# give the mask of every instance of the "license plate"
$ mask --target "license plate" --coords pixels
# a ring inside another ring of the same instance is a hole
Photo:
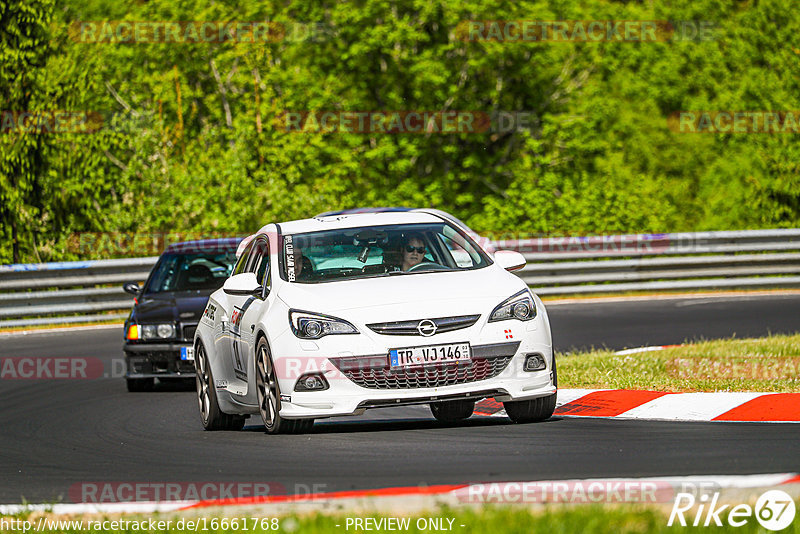
[[[469,342],[459,343],[396,349],[389,350],[391,368],[398,368],[414,366],[440,364],[456,362],[467,362],[471,361],[471,354]]]
[[[194,361],[194,347],[180,347],[180,359],[184,361]]]

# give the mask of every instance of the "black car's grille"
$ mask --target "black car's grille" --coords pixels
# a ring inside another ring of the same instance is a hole
[[[194,338],[195,333],[197,328],[197,323],[192,325],[184,325],[182,330],[183,332],[183,339],[191,342]]]
[[[418,326],[420,322],[426,319],[416,319],[412,320],[367,324],[369,328],[378,334],[389,335],[419,336]],[[481,315],[472,315],[436,318],[427,319],[436,325],[436,333],[447,332],[466,328],[475,324]]]
[[[130,355],[130,370],[135,373],[146,374],[194,373],[194,362],[180,360],[177,351],[143,351]]]
[[[331,362],[349,379],[359,386],[369,389],[413,389],[439,387],[468,383],[495,377],[506,368],[516,352],[520,342],[514,342],[473,347],[473,360],[468,364],[453,363],[411,368],[391,369],[388,363],[388,356],[374,356],[342,358],[331,358]]]

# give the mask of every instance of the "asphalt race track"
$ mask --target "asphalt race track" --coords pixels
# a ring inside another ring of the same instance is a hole
[[[120,377],[87,380],[0,380],[0,503],[69,501],[69,488],[85,482],[271,482],[291,493],[415,485],[507,480],[792,472],[800,471],[800,424],[678,423],[567,418],[555,418],[540,424],[514,425],[504,418],[473,418],[457,428],[437,424],[425,406],[372,410],[362,417],[320,421],[307,436],[266,436],[257,418],[251,418],[243,432],[203,432],[193,389],[179,384],[160,384],[152,393],[128,394]],[[679,299],[554,305],[549,307],[556,348],[561,352],[594,346],[612,348],[679,343],[687,339],[752,336],[800,331],[800,295]],[[7,337],[0,337],[0,356],[90,356],[107,362],[121,358],[121,330],[116,328]]]

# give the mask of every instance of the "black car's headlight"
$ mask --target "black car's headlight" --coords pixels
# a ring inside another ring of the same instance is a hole
[[[297,310],[290,310],[289,315],[290,324],[293,332],[298,338],[307,339],[318,339],[326,335],[343,334],[359,334],[358,330],[350,323],[342,319],[330,316]]]
[[[129,324],[126,336],[128,340],[170,339],[175,337],[175,325],[170,323],[163,323],[161,324],[147,324],[143,325],[137,324]]]
[[[537,313],[536,306],[529,290],[525,289],[517,293],[504,301],[494,308],[491,314],[488,322],[494,322],[506,320],[515,319],[522,321],[528,321],[534,319]]]

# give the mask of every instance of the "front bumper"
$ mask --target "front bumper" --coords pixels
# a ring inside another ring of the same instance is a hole
[[[337,388],[336,395],[324,395],[326,392],[291,392],[289,401],[283,400],[281,404],[281,416],[288,419],[297,418],[319,418],[339,416],[360,415],[367,409],[422,404],[446,400],[466,399],[477,400],[493,396],[499,402],[518,400],[526,400],[555,394],[557,389],[552,382],[552,376],[549,370],[529,373],[529,377],[525,379],[513,376],[500,376],[486,380],[439,388],[430,388],[394,390],[364,390],[344,395],[341,388]]]
[[[437,335],[435,342],[429,338],[367,335],[351,336],[329,336],[318,341],[298,340],[291,332],[278,336],[271,342],[281,393],[281,416],[288,419],[303,418],[321,418],[362,414],[366,409],[429,403],[443,400],[495,398],[499,401],[526,400],[554,394],[552,345],[549,330],[540,319],[528,323],[516,324],[491,323]],[[389,370],[388,349],[428,344],[455,343],[469,341],[472,348],[472,362],[469,367],[436,373],[430,367],[419,374]],[[250,385],[251,398],[245,403],[217,387],[224,411],[231,413],[257,412],[254,383]],[[323,374],[329,386],[327,390],[308,392],[294,391],[299,378],[309,372]],[[528,354],[541,354],[546,362],[545,368],[538,371],[524,371],[524,361]]]
[[[192,348],[191,342],[158,343],[139,342],[141,343],[125,343],[124,349],[126,364],[126,373],[125,378],[190,378],[195,376],[195,369],[193,360],[180,360],[181,347]]]

